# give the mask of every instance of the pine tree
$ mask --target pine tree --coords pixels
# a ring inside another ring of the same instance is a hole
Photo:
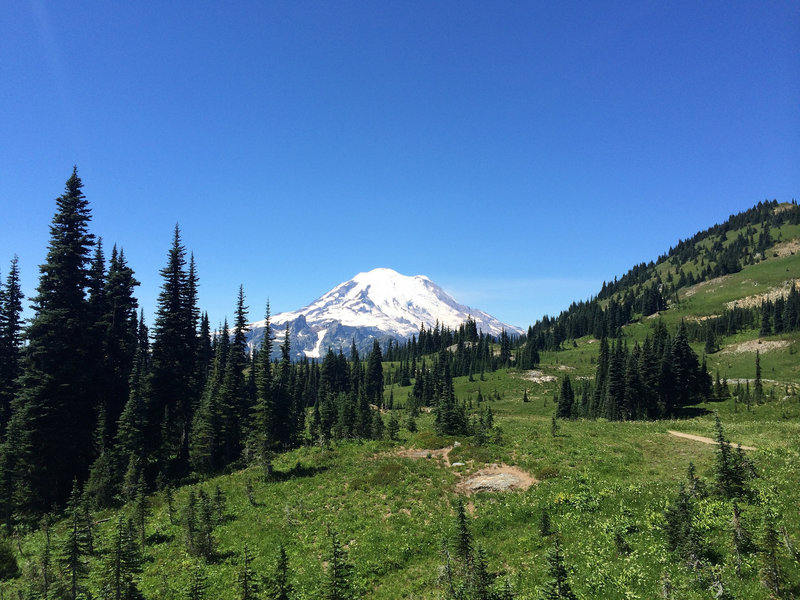
[[[756,352],[756,375],[754,383],[754,388],[753,392],[755,400],[757,404],[762,404],[764,395],[763,386],[761,376],[761,371],[760,354],[758,350]]]
[[[68,597],[72,600],[84,597],[84,592],[82,583],[88,575],[89,569],[86,558],[90,553],[77,481],[73,485],[73,489],[67,507],[67,514],[69,530],[60,550],[58,560],[68,579]]]
[[[548,573],[550,579],[543,590],[542,597],[547,600],[575,600],[577,599],[570,586],[559,539],[556,536],[553,546],[547,555]]]
[[[769,507],[765,512],[764,517],[763,532],[761,544],[761,554],[762,564],[761,575],[763,583],[774,597],[779,597],[782,595],[783,573],[779,563],[777,554],[778,550],[778,538],[775,523],[775,516]]]
[[[380,408],[383,406],[383,389],[384,385],[382,363],[382,354],[379,342],[376,338],[373,342],[373,348],[367,360],[367,366],[365,382],[366,390],[366,395],[369,402]]]
[[[206,600],[207,596],[207,579],[205,573],[200,565],[196,565],[192,571],[191,581],[185,595],[186,600]]]
[[[4,288],[0,283],[0,435],[2,435],[10,418],[11,403],[18,390],[17,379],[21,371],[22,323],[22,301],[24,297],[21,290],[18,256],[14,256]]]
[[[67,499],[74,479],[85,480],[95,449],[84,441],[91,439],[96,415],[91,377],[96,369],[90,362],[88,308],[85,291],[89,281],[88,267],[94,236],[87,231],[91,217],[88,204],[81,190],[82,184],[75,168],[63,195],[56,200],[58,209],[50,229],[50,240],[46,262],[40,266],[40,282],[33,303],[35,315],[26,332],[27,344],[18,395],[12,417],[14,432],[9,432],[8,437],[17,436],[18,445],[10,450],[9,461],[16,471],[17,507],[22,511],[42,511]]]
[[[258,586],[256,580],[256,576],[252,568],[252,557],[246,543],[243,549],[242,561],[238,575],[239,600],[255,600],[258,596]]]
[[[326,600],[348,600],[356,597],[353,587],[352,578],[353,566],[347,562],[347,553],[340,543],[337,532],[329,530],[329,534],[331,542],[330,552],[328,556],[328,573],[326,587],[323,598]]]
[[[186,272],[186,251],[181,242],[180,231],[176,225],[166,267],[159,271],[164,281],[158,298],[152,352],[149,422],[151,426],[149,439],[159,439],[158,432],[163,431],[167,439],[161,439],[162,460],[175,459],[176,471],[181,472],[188,466],[189,450],[189,431],[192,419],[192,408],[196,394],[195,367],[197,342],[196,331],[196,274]],[[168,422],[162,422],[165,414]],[[169,465],[161,464],[162,470]]]
[[[136,577],[141,570],[142,562],[140,551],[136,543],[134,529],[131,523],[125,521],[121,514],[117,521],[117,525],[110,541],[110,545],[102,571],[101,592],[103,598],[118,600],[139,600],[143,597],[138,588]]]
[[[556,418],[567,419],[571,417],[574,400],[574,392],[568,375],[566,375],[562,381],[558,404],[556,410]]]
[[[116,425],[124,406],[130,395],[130,377],[138,344],[137,340],[138,326],[137,312],[138,302],[133,293],[135,288],[140,283],[133,277],[133,270],[128,266],[123,250],[113,246],[112,253],[104,287],[104,294],[106,309],[101,318],[102,334],[106,380],[102,394],[110,427],[109,436],[113,436],[116,431]]]
[[[473,539],[468,526],[468,519],[463,501],[459,496],[456,507],[456,554],[464,564],[468,564],[472,562],[473,558]]]
[[[243,423],[244,418],[249,415],[251,409],[247,396],[244,370],[249,366],[246,335],[247,330],[247,308],[244,304],[244,287],[240,286],[238,296],[232,339],[228,348],[228,355],[225,365],[225,369],[220,392],[220,407],[222,443],[222,461],[226,464],[238,458],[241,451],[241,446]]]
[[[270,600],[289,600],[293,595],[293,587],[289,579],[290,575],[288,556],[284,545],[280,544],[278,551],[278,555],[274,571],[270,579],[269,586],[266,597]]]

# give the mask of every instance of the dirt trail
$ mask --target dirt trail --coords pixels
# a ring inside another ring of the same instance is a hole
[[[668,433],[674,436],[680,437],[704,443],[711,444],[717,444],[717,442],[711,438],[689,434],[671,430],[668,430]],[[742,450],[756,450],[756,448],[749,446],[741,445]],[[736,444],[731,443],[732,446],[736,446]]]

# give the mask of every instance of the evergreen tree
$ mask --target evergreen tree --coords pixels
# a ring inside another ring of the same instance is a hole
[[[110,437],[115,434],[117,422],[130,395],[130,377],[137,348],[138,321],[137,316],[138,300],[133,296],[134,288],[140,284],[133,276],[133,271],[127,264],[123,250],[114,246],[112,252],[103,292],[106,309],[101,318],[104,366],[106,378],[101,395],[103,400],[110,429],[108,433]]]
[[[87,557],[90,553],[81,504],[80,496],[76,480],[73,485],[73,489],[67,506],[68,532],[60,550],[58,560],[68,579],[68,599],[73,600],[86,597],[82,584],[89,572]]]
[[[21,290],[18,257],[14,256],[11,262],[10,270],[4,287],[0,283],[0,436],[2,436],[10,417],[11,403],[18,390],[17,380],[21,371],[22,324],[22,301],[24,297]]]
[[[40,266],[40,282],[33,303],[35,315],[26,332],[27,343],[19,392],[14,409],[8,439],[15,439],[15,447],[8,446],[10,467],[16,472],[17,506],[21,511],[42,511],[67,499],[74,479],[85,480],[94,452],[92,445],[85,442],[92,437],[96,412],[91,379],[97,367],[90,363],[89,336],[91,329],[86,291],[89,280],[88,267],[94,236],[88,232],[90,210],[82,191],[82,183],[75,168],[63,195],[57,199],[57,211],[50,229],[50,240],[46,262]]]
[[[383,390],[384,384],[383,379],[382,358],[382,354],[379,342],[376,338],[373,342],[373,348],[367,360],[367,366],[365,382],[366,394],[368,401],[379,408],[383,407]]]
[[[352,576],[353,569],[352,565],[348,563],[346,550],[341,545],[337,532],[329,529],[329,534],[331,541],[331,545],[330,552],[328,556],[328,570],[327,581],[325,591],[323,596],[325,600],[349,600],[356,597],[353,587]]]
[[[117,521],[117,525],[110,541],[110,545],[102,571],[101,594],[102,599],[117,600],[140,600],[144,598],[138,588],[136,577],[141,571],[142,561],[140,551],[136,544],[134,529],[131,523],[125,521],[121,514]]]
[[[243,548],[242,563],[238,575],[239,600],[255,600],[258,596],[258,588],[256,580],[256,576],[252,568],[252,557],[246,543]]]
[[[161,443],[162,460],[175,459],[175,467],[180,473],[188,466],[189,450],[189,434],[196,389],[196,370],[195,366],[197,345],[196,328],[196,274],[186,272],[186,251],[181,242],[180,231],[176,224],[167,264],[160,272],[163,282],[158,298],[152,350],[149,421],[151,428],[149,439],[159,439],[159,429],[163,433]],[[169,467],[165,464],[161,464],[162,470]],[[166,423],[162,418],[165,414]]]
[[[556,536],[553,546],[548,553],[547,558],[548,568],[547,568],[550,579],[543,590],[542,597],[547,600],[576,600],[577,598],[573,592],[569,583],[568,573],[565,564],[559,539]]]
[[[269,586],[266,597],[270,600],[290,600],[293,595],[293,587],[289,579],[290,573],[288,557],[285,547],[282,543],[279,547],[277,560],[274,571],[270,579]]]
[[[556,410],[556,418],[567,419],[571,417],[574,400],[574,392],[568,375],[566,375],[562,381],[558,404]]]
[[[192,572],[191,580],[185,596],[186,600],[206,600],[207,596],[207,579],[201,565],[196,565]]]

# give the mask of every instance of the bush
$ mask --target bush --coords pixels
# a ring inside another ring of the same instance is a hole
[[[10,540],[6,539],[0,539],[0,581],[6,580],[18,577],[20,574],[15,554]]]

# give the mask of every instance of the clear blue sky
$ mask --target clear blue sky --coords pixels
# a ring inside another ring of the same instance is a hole
[[[76,163],[94,214],[92,232],[122,246],[142,285],[137,291],[150,324],[174,224],[179,221],[186,246],[197,255],[201,304],[215,322],[232,313],[239,284],[244,284],[253,321],[262,317],[267,296],[275,312],[297,309],[358,272],[385,265],[408,275],[425,274],[464,302],[521,327],[598,292],[601,282],[667,250],[672,244],[764,199],[789,200],[800,197],[800,3],[788,2],[410,2],[50,2],[23,0],[4,4],[0,56],[0,264],[4,278],[12,255],[19,254],[26,295],[34,293],[57,197]]]

